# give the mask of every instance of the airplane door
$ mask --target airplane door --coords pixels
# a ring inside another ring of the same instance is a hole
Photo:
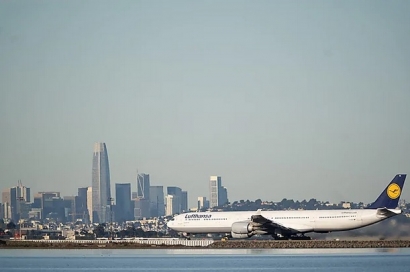
[[[313,213],[310,217],[309,215],[309,224],[312,228],[313,229],[317,228],[316,227],[316,218],[314,214]]]

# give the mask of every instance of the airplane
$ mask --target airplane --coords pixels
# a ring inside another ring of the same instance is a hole
[[[314,210],[276,211],[263,211],[260,209],[256,211],[203,212],[194,212],[177,215],[166,224],[171,229],[181,233],[190,240],[190,234],[200,234],[223,233],[227,235],[223,238],[237,238],[242,239],[251,237],[255,235],[271,235],[273,239],[294,239],[307,240],[312,239],[304,234],[308,233],[326,233],[338,231],[343,231],[356,229],[371,225],[402,213],[397,207],[404,184],[406,178],[406,174],[397,174],[375,201],[369,206],[363,209]]]

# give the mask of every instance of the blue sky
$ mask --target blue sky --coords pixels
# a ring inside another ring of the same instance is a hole
[[[196,196],[208,196],[208,181],[210,175],[221,175],[230,200],[257,199],[278,201],[284,198],[300,200],[314,198],[336,202],[343,200],[372,202],[396,173],[410,173],[410,53],[410,2],[403,1],[0,1],[0,188],[14,187],[19,179],[35,192],[47,189],[61,191],[63,195],[76,195],[77,187],[90,186],[93,142],[105,142],[108,148],[112,184],[130,182],[135,188],[136,171],[150,173],[152,185],[177,186],[189,191],[190,205],[195,205]],[[410,200],[410,189],[404,188],[403,197]]]

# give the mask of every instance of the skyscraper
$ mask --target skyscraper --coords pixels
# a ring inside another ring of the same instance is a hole
[[[210,179],[210,207],[212,208],[218,206],[218,201],[219,189],[221,186],[221,177],[219,176],[211,176]]]
[[[182,212],[187,212],[188,210],[188,192],[186,191],[182,191],[181,194],[181,208]]]
[[[61,221],[63,220],[65,216],[65,212],[63,200],[60,196],[60,192],[39,192],[35,195],[35,199],[40,200],[41,214],[41,219],[50,218],[56,219]]]
[[[111,195],[110,188],[110,175],[109,168],[108,155],[107,148],[105,143],[95,143],[94,146],[93,162],[92,171],[92,201],[93,223],[106,223],[110,218],[109,214],[110,212],[109,208],[110,204]]]
[[[84,220],[82,221],[84,222],[89,222],[88,210],[87,205],[87,194],[88,188],[86,187],[82,187],[84,188],[78,188],[78,202],[76,208],[77,209],[76,214],[77,212],[76,218]]]
[[[78,217],[77,209],[79,201],[79,197],[77,196],[64,196],[63,199],[63,205],[65,213],[65,221],[68,222],[76,222],[76,220]]]
[[[140,174],[137,174],[137,198],[149,199],[150,193],[150,181],[149,174],[145,174],[144,173]]]
[[[116,183],[115,185],[116,201],[116,208],[115,217],[117,222],[123,222],[127,221],[135,219],[134,218],[133,213],[133,209],[131,199],[131,184],[129,183]]]
[[[5,215],[4,210],[4,204],[0,203],[0,217],[1,219],[5,218],[4,213]]]
[[[173,214],[180,213],[181,213],[182,209],[182,204],[181,206],[182,198],[182,192],[181,188],[173,186],[169,186],[168,188],[167,186],[167,195],[171,195],[173,196],[172,201],[173,204],[171,205],[173,206],[172,210]],[[168,212],[168,208],[167,206],[167,210]],[[167,204],[168,206],[168,201]]]
[[[150,217],[150,203],[148,199],[141,198],[137,198],[132,200],[134,207],[134,219],[137,220]]]
[[[210,179],[210,208],[211,208],[224,205],[228,202],[228,195],[227,190],[223,185],[222,187],[221,177],[219,176],[211,176]]]
[[[24,203],[26,203],[30,202],[30,188],[28,188],[22,185],[21,181],[18,181],[18,186],[10,188],[9,190],[10,194],[9,193],[10,200],[9,198],[11,209],[11,213],[12,219],[16,222],[20,219],[28,217],[28,212],[24,211],[24,207],[25,207]],[[7,194],[4,194],[4,197],[7,198]]]
[[[197,209],[199,210],[208,209],[209,207],[209,201],[205,199],[207,198],[205,197],[198,197],[198,204]]]
[[[218,196],[218,205],[220,206],[224,205],[228,203],[228,195],[227,188],[223,186],[221,186],[219,195]]]
[[[151,217],[155,217],[164,216],[165,214],[165,210],[164,195],[163,186],[150,186],[150,213]]]
[[[177,201],[175,201],[175,196],[173,195],[167,195],[166,198],[166,216],[172,216],[177,213],[178,213],[177,210],[178,209],[177,205]]]
[[[88,186],[90,187],[87,187],[87,210],[88,214],[89,222],[93,222],[92,201],[92,186]]]

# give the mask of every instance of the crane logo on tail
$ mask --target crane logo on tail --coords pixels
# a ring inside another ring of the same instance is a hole
[[[395,183],[393,183],[389,185],[387,189],[387,195],[390,197],[388,198],[394,199],[398,198],[400,196],[401,190],[399,186]]]

